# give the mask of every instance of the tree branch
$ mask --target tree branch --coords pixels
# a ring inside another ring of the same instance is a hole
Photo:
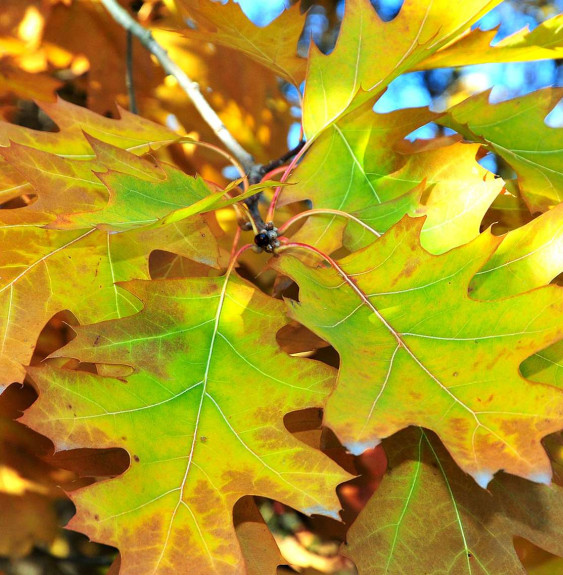
[[[126,48],[126,84],[129,100],[129,107],[131,112],[138,115],[138,110],[135,93],[133,77],[133,36],[131,31],[127,30],[126,34],[127,38],[126,39],[127,43]]]
[[[287,152],[279,158],[270,162],[267,164],[254,166],[253,170],[249,173],[248,178],[250,185],[260,182],[263,176],[272,170],[284,164],[304,147],[305,141],[301,140],[296,147]],[[262,230],[266,225],[261,216],[258,205],[262,195],[262,191],[244,200],[244,202],[247,206],[250,214],[258,230]]]
[[[175,77],[179,85],[183,89],[203,118],[222,142],[239,161],[247,173],[251,173],[256,167],[253,157],[243,148],[227,129],[217,114],[211,107],[200,91],[198,83],[192,81],[178,65],[170,59],[166,51],[153,37],[151,32],[133,19],[133,17],[114,0],[100,0],[115,20],[119,24],[127,31],[136,36],[143,45],[155,56],[166,73]]]

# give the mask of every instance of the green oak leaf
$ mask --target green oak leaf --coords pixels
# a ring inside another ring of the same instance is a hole
[[[443,139],[431,145],[425,142],[411,144],[404,139],[409,133],[438,117],[425,108],[406,109],[386,114],[375,114],[370,102],[330,125],[316,140],[288,180],[293,184],[282,192],[280,205],[309,199],[317,211],[292,239],[311,244],[329,253],[343,245],[351,251],[364,247],[406,215],[428,215],[422,234],[422,246],[434,253],[440,253],[469,241],[478,235],[483,216],[502,188],[503,182],[478,164],[475,158],[479,147]],[[323,213],[326,209],[342,211],[360,220],[363,225],[350,220],[345,214]]]
[[[369,0],[347,0],[343,20],[335,48],[327,57],[314,44],[310,52],[303,106],[303,128],[308,139],[313,138],[343,115],[383,91],[394,78],[418,65],[426,58],[459,36],[484,14],[499,4],[501,0],[468,0],[451,9],[451,3],[447,0],[405,0],[398,15],[389,22],[383,22],[376,13]]]
[[[81,489],[71,495],[79,511],[69,526],[86,533],[91,539],[117,546],[122,554],[121,574],[208,573],[241,574],[246,572],[232,521],[232,507],[242,495],[255,494],[277,499],[306,513],[336,514],[340,506],[335,493],[336,485],[350,477],[323,454],[298,441],[285,429],[283,417],[288,412],[322,404],[334,383],[334,370],[315,361],[287,356],[276,343],[275,334],[287,322],[283,303],[268,297],[233,272],[222,277],[126,283],[126,288],[144,303],[143,311],[127,318],[78,328],[78,337],[53,356],[69,356],[100,365],[108,375],[119,366],[131,366],[133,373],[127,377],[104,377],[83,372],[46,368],[30,368],[29,373],[40,389],[39,401],[25,415],[24,422],[52,439],[58,449],[122,447],[131,455],[131,466],[122,476]]]
[[[423,220],[405,218],[370,246],[328,266],[324,254],[316,253],[320,263],[311,268],[298,260],[298,251],[312,251],[301,245],[288,246],[274,265],[279,271],[293,279],[299,285],[299,302],[290,306],[292,317],[333,345],[342,358],[337,386],[326,405],[325,424],[333,429],[350,452],[358,453],[408,425],[421,425],[436,432],[457,463],[485,487],[498,469],[540,482],[549,482],[551,475],[550,463],[540,443],[542,437],[560,428],[563,411],[563,390],[525,380],[518,369],[524,359],[560,340],[563,335],[563,289],[551,285],[511,297],[489,301],[472,300],[468,291],[471,280],[493,255],[501,241],[487,231],[469,243],[440,256],[431,255],[421,247],[419,238]]]
[[[545,122],[545,118],[563,96],[563,88],[547,88],[517,98],[496,104],[489,104],[488,99],[490,91],[473,96],[450,109],[445,116],[437,121],[461,133],[466,139],[482,143],[486,148],[502,157],[515,171],[518,177],[517,182],[519,190],[532,213],[539,211],[545,211],[563,200],[563,163],[561,159],[561,129],[549,127]]]

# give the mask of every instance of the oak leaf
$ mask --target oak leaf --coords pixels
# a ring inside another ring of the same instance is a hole
[[[139,155],[175,141],[180,137],[168,128],[134,114],[118,106],[120,119],[107,118],[85,108],[78,106],[59,98],[55,103],[43,102],[39,103],[41,109],[48,115],[58,128],[58,132],[49,132],[39,131],[5,122],[0,122],[0,146],[6,147],[12,142],[18,143],[44,151],[78,159],[85,159],[95,157],[89,141],[84,137],[84,132],[99,140]]]
[[[0,346],[1,386],[21,380],[41,329],[54,314],[66,309],[72,312],[80,322],[87,323],[127,315],[139,310],[139,301],[114,283],[135,278],[149,279],[149,256],[153,250],[165,250],[217,268],[219,251],[213,234],[201,216],[186,218],[152,229],[138,227],[140,223],[154,222],[177,209],[182,210],[207,198],[211,191],[200,179],[195,179],[172,167],[160,166],[111,145],[76,134],[72,128],[57,134],[37,134],[12,126],[12,133],[21,138],[37,139],[40,147],[56,150],[59,154],[16,145],[2,150],[4,156],[40,198],[27,208],[0,211],[0,238],[3,248],[0,258]],[[138,151],[150,145],[144,135],[163,133],[150,122],[139,122],[140,133],[135,139]],[[115,128],[120,122],[111,121],[107,139],[130,143],[127,126],[122,135]],[[126,170],[130,173],[110,171],[103,176],[108,180],[109,191],[92,170],[104,167],[100,159],[112,167]],[[101,131],[106,124],[100,116],[100,126],[96,126],[92,113],[76,113]],[[60,156],[65,147],[71,152],[86,150],[86,159],[78,159],[76,152],[69,158]],[[50,229],[34,224],[60,225],[61,229]],[[95,147],[98,155],[90,161]]]
[[[77,328],[78,337],[53,356],[72,356],[104,366],[107,373],[122,365],[132,366],[133,374],[118,379],[69,370],[30,368],[29,372],[41,391],[39,399],[25,416],[24,422],[50,437],[59,450],[77,447],[125,447],[131,456],[131,467],[119,478],[90,486],[71,495],[79,511],[69,526],[87,533],[92,539],[117,546],[121,553],[123,574],[185,572],[244,573],[244,565],[232,522],[232,507],[242,495],[255,494],[278,499],[306,513],[334,514],[340,507],[333,488],[349,476],[322,454],[302,444],[284,429],[283,415],[290,411],[321,404],[334,383],[334,371],[318,362],[286,356],[276,345],[275,334],[286,322],[283,304],[266,296],[233,273],[217,278],[129,282],[125,287],[145,304],[141,313],[128,318]]]
[[[532,32],[526,27],[490,46],[497,33],[497,29],[485,31],[478,29],[474,29],[424,60],[417,68],[421,70],[443,67],[450,67],[489,63],[517,62],[550,59],[557,59],[563,57],[563,15],[559,15],[539,24]]]
[[[58,130],[57,132],[38,131],[6,122],[0,122],[0,147],[7,147],[12,143],[20,144],[41,151],[59,155],[64,159],[93,159],[95,155],[90,143],[84,133],[104,142],[138,155],[146,153],[176,141],[180,137],[167,128],[119,108],[120,120],[109,119],[58,98],[55,103],[41,102],[40,107],[54,123]],[[29,182],[12,166],[0,159],[0,200],[5,201],[26,194],[33,194],[33,189]],[[39,223],[36,219],[29,223]],[[23,221],[15,221],[12,223],[24,223]],[[19,220],[19,215],[14,219]]]
[[[300,303],[291,305],[291,316],[334,346],[342,357],[337,386],[327,403],[325,424],[333,429],[350,452],[358,453],[408,425],[420,425],[435,431],[462,469],[472,475],[481,486],[486,486],[498,469],[540,482],[549,483],[552,468],[540,442],[543,436],[559,429],[563,411],[563,390],[525,380],[519,373],[519,365],[528,357],[561,339],[563,335],[563,290],[557,286],[548,286],[495,301],[476,301],[467,293],[471,279],[489,260],[502,241],[486,231],[476,239],[441,256],[433,256],[420,247],[419,236],[423,220],[406,218],[371,245],[335,263],[308,267],[287,251],[273,265],[298,283]]]
[[[506,234],[500,246],[481,270],[477,272],[470,285],[473,299],[494,299],[500,296],[514,295],[547,284],[563,272],[563,203],[562,203],[528,223]]]
[[[369,0],[348,0],[346,4],[341,28],[335,48],[328,56],[322,54],[318,48],[312,46],[309,61],[303,107],[303,130],[310,140],[344,114],[383,91],[390,82],[402,73],[414,68],[422,61],[464,32],[481,16],[499,4],[501,0],[471,0],[458,5],[453,11],[448,0],[406,0],[397,16],[390,22],[383,22],[376,13]]]
[[[478,235],[483,216],[502,188],[502,181],[480,166],[475,159],[478,147],[457,142],[449,138],[439,140],[431,145],[424,142],[409,143],[404,138],[415,129],[435,119],[437,115],[424,108],[401,110],[386,114],[374,114],[370,101],[333,123],[319,135],[290,178],[292,185],[283,190],[280,205],[301,200],[312,200],[313,208],[322,210],[309,220],[294,238],[330,252],[341,246],[340,236],[344,233],[343,242],[347,249],[356,250],[373,241],[375,233],[382,234],[406,214],[428,216],[422,234],[422,246],[434,253],[440,253],[469,241]],[[323,208],[345,212],[360,220],[364,227],[340,214],[322,214]]]
[[[287,149],[286,139],[289,128],[296,120],[290,109],[291,104],[282,92],[279,79],[273,72],[240,52],[224,46],[189,38],[170,30],[154,29],[154,36],[166,49],[170,55],[194,81],[198,83],[202,92],[232,134],[236,134],[237,140],[260,161],[266,161],[281,156]],[[218,145],[222,145],[213,131],[200,116],[181,88],[168,78],[155,92],[156,99],[139,101],[145,115],[163,123],[172,112],[187,133],[198,137],[202,141]],[[212,167],[217,165],[217,153],[197,147],[194,159],[198,173],[210,180],[219,181],[217,177],[210,174]],[[218,10],[222,5],[215,5]]]
[[[430,575],[446,573],[481,575],[493,574],[527,574],[517,555],[513,543],[514,536],[519,536],[559,555],[563,555],[561,536],[563,509],[563,488],[555,486],[538,485],[516,477],[502,474],[492,480],[487,491],[482,490],[461,471],[434,435],[419,428],[410,428],[382,442],[389,460],[389,471],[375,495],[368,503],[348,532],[348,542],[343,551],[355,561],[360,575],[397,575],[405,573],[424,573]]]
[[[548,88],[523,96],[496,104],[490,104],[488,100],[490,91],[479,94],[460,103],[449,110],[446,116],[437,121],[456,130],[469,140],[480,142],[491,151],[499,155],[516,171],[518,187],[531,212],[544,211],[563,201],[563,171],[560,154],[561,129],[549,127],[545,122],[545,118],[563,96],[563,89]]]
[[[240,51],[296,86],[300,85],[305,76],[306,60],[297,56],[297,47],[305,22],[305,16],[300,14],[298,4],[286,10],[267,26],[258,27],[247,18],[239,5],[233,2],[222,4],[208,0],[176,0],[176,4],[196,22],[197,28],[186,27],[182,31],[187,37],[223,45],[228,48]]]

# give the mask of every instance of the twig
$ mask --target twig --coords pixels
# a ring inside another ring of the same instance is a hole
[[[135,114],[138,114],[138,110],[134,86],[133,75],[133,35],[130,29],[126,33],[127,38],[126,51],[126,85],[128,94],[130,111]]]
[[[295,155],[299,153],[305,144],[305,140],[301,140],[297,146],[287,152],[279,158],[263,165],[257,165],[252,172],[248,175],[249,184],[254,184],[260,182],[264,175],[284,164]],[[256,228],[260,230],[265,229],[265,223],[261,216],[258,206],[260,199],[262,196],[262,191],[252,196],[243,201],[247,206]]]
[[[305,144],[305,140],[301,140],[295,147],[284,154],[279,158],[263,165],[257,165],[251,174],[249,174],[249,181],[250,185],[260,182],[263,176],[274,169],[283,165],[290,159],[301,151]]]
[[[201,115],[217,136],[239,161],[249,175],[256,167],[253,157],[243,148],[227,129],[217,114],[211,107],[200,91],[198,84],[190,79],[186,74],[168,55],[166,51],[153,37],[151,31],[145,28],[133,19],[133,17],[114,0],[100,0],[118,24],[138,38],[141,43],[155,56],[166,73],[175,77],[179,85],[185,92]]]
[[[278,159],[264,165],[257,164],[254,159],[239,143],[232,135],[201,93],[198,84],[190,79],[186,74],[168,55],[166,51],[154,38],[151,32],[140,24],[115,0],[100,0],[117,23],[123,27],[128,33],[127,65],[127,75],[130,104],[132,111],[134,104],[134,97],[132,79],[132,48],[130,44],[132,36],[136,36],[149,52],[155,56],[165,72],[175,77],[179,85],[188,96],[203,118],[222,142],[238,161],[247,175],[250,185],[260,182],[263,176],[273,169],[284,164],[290,158],[299,152],[304,147],[304,141],[300,142],[297,147],[289,151]],[[244,201],[248,209],[248,214],[252,221],[245,229],[263,230],[265,225],[258,208],[261,192]]]

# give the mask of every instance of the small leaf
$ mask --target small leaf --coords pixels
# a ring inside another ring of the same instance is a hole
[[[437,121],[464,135],[467,139],[480,142],[490,150],[503,158],[518,174],[518,187],[531,212],[545,211],[563,200],[563,171],[561,159],[561,129],[552,128],[546,125],[545,118],[563,96],[563,89],[548,88],[511,100],[496,104],[488,104],[489,91],[479,94],[462,102],[448,111],[445,117]]]
[[[526,27],[490,46],[497,33],[497,29],[484,31],[478,28],[474,29],[423,61],[416,69],[423,70],[444,67],[451,67],[490,63],[519,62],[563,58],[563,15],[558,15],[542,23],[531,31]]]
[[[179,209],[164,217],[158,224],[161,225],[177,222],[197,214],[218,210],[240,202],[269,188],[278,187],[281,185],[287,185],[287,183],[282,183],[275,181],[266,181],[250,186],[246,191],[232,197],[225,197],[228,188],[221,190],[205,197],[193,204],[184,208]],[[230,184],[229,188],[232,189],[237,186]]]

